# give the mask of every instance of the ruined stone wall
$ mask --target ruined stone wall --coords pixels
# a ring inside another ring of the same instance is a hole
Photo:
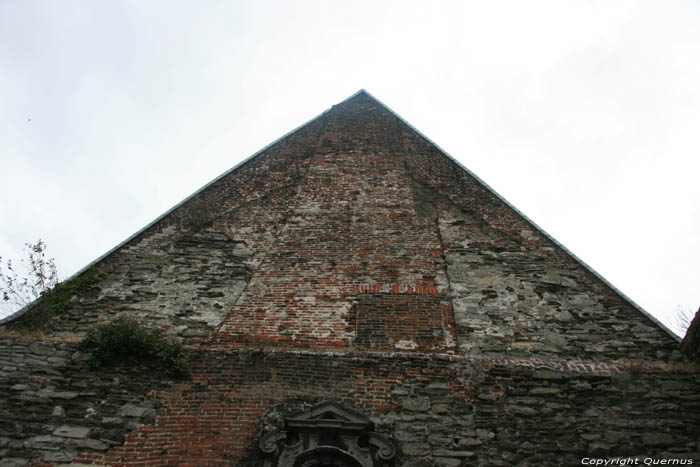
[[[497,465],[578,465],[584,456],[640,456],[699,460],[700,425],[697,416],[700,406],[700,379],[697,374],[674,374],[662,369],[626,371],[580,371],[548,368],[535,364],[455,357],[429,358],[409,354],[395,355],[268,351],[262,352],[238,351],[224,355],[209,354],[208,360],[198,362],[191,382],[156,394],[165,409],[155,425],[129,435],[127,444],[105,453],[82,454],[79,461],[119,465],[138,458],[143,466],[160,458],[167,465],[261,465],[262,457],[255,442],[264,431],[279,427],[279,412],[289,413],[325,400],[333,400],[369,415],[378,432],[385,434],[401,446],[397,465]]]
[[[23,361],[31,363],[25,371],[0,374],[4,386],[16,396],[2,408],[9,419],[17,419],[26,407],[41,407],[42,422],[3,435],[7,455],[58,463],[59,454],[76,462],[101,465],[262,465],[257,440],[286,413],[330,399],[366,414],[399,448],[396,466],[527,465],[579,465],[580,458],[633,455],[698,459],[700,432],[700,376],[677,352],[677,342],[499,199],[368,95],[359,93],[211,185],[96,265],[101,281],[74,298],[71,310],[49,322],[44,332],[54,338],[79,338],[89,327],[125,314],[181,337],[197,355],[189,379],[169,383],[154,374],[123,390],[104,387],[93,402],[89,380],[100,382],[141,371],[120,366],[96,374],[75,358],[72,343],[31,343],[16,338],[5,357],[8,367]],[[78,380],[86,384],[64,424],[86,435],[82,438],[62,437],[51,415],[56,397],[42,403],[30,398],[38,392],[69,393]],[[150,417],[121,426],[122,437],[111,445],[101,437],[109,426],[77,417],[81,410],[97,409],[104,404],[104,419],[128,418],[119,414],[129,403]],[[59,360],[30,356],[52,345]]]
[[[103,452],[124,442],[128,433],[144,426],[153,424],[162,407],[158,400],[152,398],[152,391],[168,387],[174,380],[158,367],[140,361],[96,370],[88,366],[89,355],[80,351],[75,343],[46,340],[11,338],[0,338],[0,446],[0,465],[25,465],[30,462],[69,462],[80,452]]]
[[[3,369],[0,438],[0,458],[14,459],[12,464],[74,462],[108,465],[260,465],[262,457],[255,440],[265,431],[276,427],[275,414],[292,412],[325,400],[334,400],[367,414],[376,425],[376,431],[386,434],[400,446],[398,465],[577,465],[583,456],[641,456],[663,458],[694,459],[699,462],[700,376],[676,367],[567,367],[566,361],[527,361],[453,356],[429,357],[424,354],[338,353],[263,351],[203,352],[194,364],[191,380],[175,381],[153,367],[127,365],[91,370],[74,344],[16,341],[0,348]]]

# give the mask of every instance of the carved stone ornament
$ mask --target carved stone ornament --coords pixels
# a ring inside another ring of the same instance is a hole
[[[358,412],[345,408],[334,402],[324,402],[312,407],[306,412],[296,414],[284,420],[285,430],[277,429],[267,433],[260,440],[260,447],[265,455],[265,467],[380,467],[395,457],[396,451],[394,446],[387,438],[372,431],[373,423]]]

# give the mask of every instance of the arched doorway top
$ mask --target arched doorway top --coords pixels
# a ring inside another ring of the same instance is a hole
[[[297,456],[293,467],[362,467],[362,464],[356,458],[339,448],[326,446],[313,449],[303,452]]]
[[[359,412],[342,406],[336,402],[328,401],[316,405],[305,411],[296,413],[284,419],[284,429],[276,429],[263,436],[260,440],[260,448],[266,456],[265,467],[380,467],[395,457],[396,449],[388,438],[373,431],[374,425],[368,418]]]

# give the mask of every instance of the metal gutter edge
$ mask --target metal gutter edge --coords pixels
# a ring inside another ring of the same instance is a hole
[[[614,286],[595,270],[560,243],[533,221],[499,194],[485,182],[455,158],[412,125],[405,120],[389,107],[364,89],[357,93],[363,92],[383,106],[399,120],[429,143],[435,147],[444,155],[465,171],[469,175],[482,185],[507,206],[520,216],[555,245],[562,250],[613,291],[639,311],[651,321],[672,337],[676,341],[680,343],[682,339],[673,332],[669,328]]]

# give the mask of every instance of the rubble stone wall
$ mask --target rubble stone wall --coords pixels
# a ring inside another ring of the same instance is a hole
[[[79,351],[76,343],[6,338],[0,340],[0,446],[0,465],[26,465],[30,463],[53,463],[70,462],[80,452],[103,452],[124,442],[129,432],[154,423],[163,406],[153,397],[152,391],[168,387],[174,381],[158,367],[139,362],[98,369],[91,368],[88,364],[89,355]]]
[[[634,373],[623,371],[561,371],[522,362],[498,363],[487,359],[427,358],[406,353],[383,357],[369,353],[338,354],[282,351],[238,351],[224,355],[211,353],[197,365],[191,382],[156,393],[165,408],[154,425],[130,434],[127,443],[105,453],[85,452],[78,461],[118,466],[139,458],[142,466],[159,459],[166,465],[262,465],[262,457],[256,442],[263,433],[278,427],[280,413],[291,413],[329,399],[366,414],[375,424],[375,431],[386,435],[399,446],[398,466],[517,465],[548,466],[579,465],[583,457],[634,456],[700,461],[700,424],[697,417],[700,406],[700,379],[697,374],[637,369]]]

